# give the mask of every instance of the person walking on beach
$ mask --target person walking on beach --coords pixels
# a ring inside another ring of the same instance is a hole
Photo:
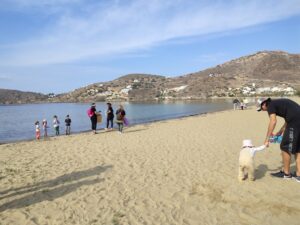
[[[119,107],[117,111],[116,112],[116,124],[117,122],[119,132],[121,133],[123,132],[124,120],[126,113],[122,105],[119,105]]]
[[[55,132],[55,133],[57,137],[60,133],[59,132],[59,127],[60,121],[59,121],[57,116],[55,114],[54,116],[53,119],[54,117],[53,121],[53,125]]]
[[[48,136],[47,133],[48,125],[47,124],[47,120],[45,119],[43,119],[42,124],[43,129],[44,133],[44,138]]]
[[[113,128],[114,112],[114,111],[112,107],[111,103],[107,103],[107,108],[108,106],[106,113],[107,118],[106,123],[106,129],[110,128],[109,127],[109,122],[111,127],[110,126],[111,131]]]
[[[35,134],[37,140],[41,139],[40,138],[40,128],[39,121],[36,121],[35,124],[35,132],[36,136]]]
[[[87,112],[88,116],[90,117],[91,123],[91,128],[94,134],[98,133],[96,132],[97,124],[96,106],[95,103],[92,103],[90,108]]]
[[[237,99],[234,99],[233,102],[233,108],[234,110],[238,109],[238,107],[240,103],[241,102]]]
[[[71,116],[67,115],[65,121],[66,131],[66,135],[70,135],[71,126],[71,122],[72,122],[70,117]]]
[[[283,170],[276,173],[271,173],[272,176],[280,178],[288,179],[292,178],[298,182],[300,182],[300,106],[295,102],[291,100],[287,99],[280,99],[262,98],[257,101],[257,111],[267,111],[269,115],[269,123],[264,145],[268,147],[277,121],[276,117],[278,116],[284,118],[285,122],[281,128],[276,134],[276,136],[284,134],[280,146],[282,156],[283,166]],[[292,177],[290,170],[291,157],[292,153],[295,157],[296,165],[296,169],[295,176]]]

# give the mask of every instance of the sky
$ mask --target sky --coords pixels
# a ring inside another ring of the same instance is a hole
[[[64,93],[93,83],[109,81],[130,73],[153,74],[174,77],[200,71],[239,57],[266,50],[278,50],[300,54],[300,0],[142,0],[0,0],[0,88],[46,93]]]

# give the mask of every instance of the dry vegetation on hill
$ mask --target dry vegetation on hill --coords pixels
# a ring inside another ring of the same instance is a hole
[[[202,71],[173,78],[168,78],[163,76],[142,74],[130,74],[108,82],[95,83],[68,93],[60,94],[53,98],[49,99],[48,96],[34,93],[23,93],[17,92],[13,95],[11,90],[8,95],[4,94],[5,90],[0,93],[0,103],[12,103],[44,101],[65,102],[83,102],[112,100],[141,101],[147,101],[171,99],[177,100],[182,99],[194,99],[214,97],[227,97],[257,95],[275,95],[294,94],[297,92],[290,89],[296,90],[300,90],[300,54],[291,54],[280,51],[263,51],[254,54],[242,57]],[[264,87],[267,92],[262,92],[257,90],[263,90]]]

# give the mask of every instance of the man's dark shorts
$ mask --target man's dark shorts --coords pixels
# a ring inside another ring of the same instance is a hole
[[[284,134],[283,135],[282,141],[280,145],[281,150],[291,154],[300,153],[300,126],[298,125],[288,125],[285,130]]]

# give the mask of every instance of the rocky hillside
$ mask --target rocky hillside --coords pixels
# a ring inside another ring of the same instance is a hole
[[[48,97],[48,95],[40,94],[41,93],[28,92],[24,92],[16,90],[0,89],[0,104],[15,104],[30,103],[43,102],[47,101]]]
[[[17,103],[42,101],[61,102],[80,102],[124,100],[129,101],[177,100],[188,99],[195,99],[217,97],[251,96],[270,95],[294,95],[296,90],[300,90],[300,54],[291,54],[280,51],[262,51],[252,55],[245,56],[205,70],[177,77],[169,78],[157,75],[139,74],[130,74],[108,82],[103,82],[92,84],[83,88],[77,89],[71,92],[48,97],[40,94],[11,91],[4,95],[0,93],[0,103]]]
[[[196,99],[214,97],[223,97],[269,95],[293,95],[300,86],[300,54],[289,54],[285,52],[277,51],[266,51],[239,58],[214,67],[202,71],[173,78],[168,78],[163,76],[135,74],[124,76],[112,81],[104,83],[97,83],[57,97],[54,101],[70,101],[74,102],[81,101],[125,100],[134,101],[163,100],[168,99]]]
[[[292,87],[295,89],[299,89],[300,85],[300,54],[289,54],[285,52],[277,51],[265,51],[263,52],[259,52],[255,54],[236,59],[206,70],[180,77],[178,80],[184,81],[184,83],[188,86],[186,91],[192,95],[197,94],[197,92],[201,92],[205,96],[218,95],[218,93],[222,95],[237,95],[240,89],[241,93],[244,87],[267,88],[273,88],[284,89],[288,87]]]

